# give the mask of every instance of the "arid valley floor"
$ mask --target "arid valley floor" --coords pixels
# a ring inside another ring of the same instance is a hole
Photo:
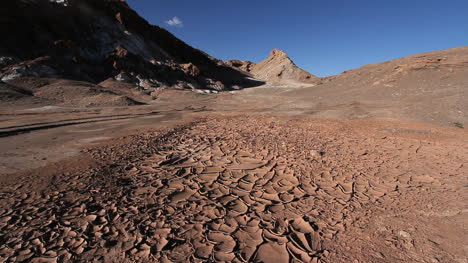
[[[43,262],[86,261],[129,262],[137,261],[162,262],[199,262],[214,261],[237,262],[466,262],[468,225],[467,188],[468,132],[461,128],[394,120],[377,120],[359,116],[372,110],[361,109],[353,116],[356,104],[341,106],[342,118],[317,117],[309,109],[295,110],[274,107],[280,101],[268,95],[274,86],[214,95],[208,95],[179,91],[168,91],[168,98],[152,105],[108,108],[15,107],[1,110],[1,143],[0,240],[0,258],[5,262],[18,261]]]
[[[10,0],[0,3],[0,205],[0,262],[165,262],[374,263],[416,262],[421,263],[468,263],[468,49],[466,45],[466,14],[453,16],[466,10],[466,3],[428,3],[421,1],[364,1],[278,3],[261,4],[256,9],[241,1],[141,1],[109,0]],[[177,17],[164,21],[171,13],[163,7],[174,2],[188,27]],[[164,26],[152,24],[133,9],[138,4],[152,20]],[[382,8],[386,18],[372,9],[384,3],[392,8]],[[216,27],[194,26],[199,19]],[[321,71],[307,73],[299,64]],[[185,40],[206,48],[206,52],[190,45]],[[325,22],[311,22],[321,14]],[[449,32],[464,41],[451,40]],[[373,18],[357,24],[359,17]],[[321,13],[328,9],[336,18]],[[270,41],[268,35],[274,35],[278,41]],[[358,65],[364,66],[336,73]],[[399,18],[393,11],[406,15]],[[293,14],[292,20],[282,14]],[[289,29],[284,23],[295,23]]]

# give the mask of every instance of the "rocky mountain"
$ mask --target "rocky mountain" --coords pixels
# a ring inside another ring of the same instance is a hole
[[[252,74],[256,78],[271,83],[312,83],[314,84],[320,82],[320,78],[298,67],[283,50],[274,49],[266,59],[256,64],[250,61],[230,60],[226,62],[226,64]]]
[[[111,80],[130,84],[142,90],[152,91],[162,87],[174,87],[194,89],[227,90],[258,85],[263,83],[251,79],[249,75],[234,69],[201,51],[190,46],[174,36],[162,27],[151,25],[128,6],[124,0],[4,0],[0,12],[0,33],[2,37],[0,44],[0,80],[7,82],[20,78],[29,77],[68,79],[88,82],[97,85],[102,82]]]

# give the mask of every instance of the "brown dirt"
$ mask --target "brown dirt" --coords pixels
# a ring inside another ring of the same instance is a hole
[[[384,121],[344,121],[273,115],[246,116],[233,114],[215,115],[205,115],[175,127],[135,133],[94,146],[70,160],[51,164],[45,167],[3,177],[1,186],[0,217],[0,255],[4,261],[54,262],[71,260],[184,262],[188,261],[281,262],[466,262],[467,226],[466,162],[468,134],[461,129],[436,127],[427,125]]]
[[[62,79],[28,77],[24,77],[13,80],[8,83],[0,83],[0,102],[14,106],[20,104],[27,106],[32,104],[41,105],[49,105],[75,107],[99,107],[140,105],[152,100],[133,85],[107,80],[103,86],[83,81],[78,81]],[[108,88],[109,83],[114,85]],[[123,85],[126,88],[118,88]]]
[[[151,102],[145,94],[109,80],[97,85],[82,82],[32,78],[0,84],[0,257],[0,262],[56,262],[79,261],[130,262],[204,262],[208,261],[243,262],[467,262],[468,204],[467,184],[468,134],[462,127],[467,124],[466,47],[461,47],[363,67],[323,81],[321,85],[270,84],[263,87],[213,95],[180,90],[160,89]],[[90,107],[86,100],[94,98],[96,89],[145,101],[147,105],[112,107],[99,107],[112,100],[105,98]]]

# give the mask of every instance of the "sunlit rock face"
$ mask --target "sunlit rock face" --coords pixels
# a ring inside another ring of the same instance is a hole
[[[226,61],[226,64],[245,72],[258,79],[271,83],[279,84],[281,83],[285,84],[302,83],[317,84],[321,81],[320,78],[298,67],[284,51],[276,49],[273,49],[268,57],[264,60],[258,63],[254,63],[250,61],[234,60],[230,60]]]

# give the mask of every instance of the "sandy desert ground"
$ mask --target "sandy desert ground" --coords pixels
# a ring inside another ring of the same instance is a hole
[[[223,52],[222,56],[239,55],[258,59],[266,47],[283,46],[322,72],[400,55],[396,45],[378,45],[379,33],[403,35],[401,53],[432,48],[453,48],[417,54],[351,69],[332,76],[320,77],[303,70],[282,50],[273,49],[263,61],[220,60],[178,38],[165,28],[171,24],[154,25],[137,13],[126,1],[66,0],[5,0],[0,11],[0,177],[0,262],[279,262],[346,263],[383,262],[468,263],[468,132],[468,46],[452,47],[464,43],[450,40],[447,34],[431,33],[429,26],[414,17],[406,3],[400,9],[412,19],[393,21],[377,33],[372,21],[372,40],[356,38],[356,49],[349,43],[321,46],[342,34],[328,28],[319,28],[326,36],[313,35],[319,46],[278,33],[283,27],[260,21],[269,29],[260,31],[261,40],[232,35],[234,27],[186,27],[194,33],[188,40],[204,47],[199,39],[219,46],[223,31],[235,38],[230,43],[248,45],[237,52]],[[429,33],[430,46],[408,39],[398,26],[407,28],[414,24],[425,28],[413,31],[420,37]],[[231,13],[237,28],[244,13]],[[261,14],[275,19],[276,14],[262,8]],[[280,37],[279,42],[267,40],[270,33]],[[422,5],[424,19],[433,17],[426,14],[428,5]],[[437,24],[438,28],[454,30],[453,26]],[[156,22],[171,14],[165,10]],[[444,17],[444,10],[437,10],[436,17]],[[371,23],[356,23],[357,29]],[[372,46],[373,52],[367,52],[366,43]],[[350,22],[340,14],[338,21]],[[430,41],[434,37],[448,42]]]
[[[374,116],[358,118],[353,105],[342,106],[342,115],[321,116],[304,107],[299,111],[273,106],[282,102],[274,95],[268,96],[273,86],[218,95],[206,95],[170,90],[153,105],[108,108],[2,107],[1,123],[0,232],[0,259],[5,262],[63,262],[67,261],[148,262],[467,262],[468,245],[468,178],[468,134],[465,129],[394,120],[375,120]]]

